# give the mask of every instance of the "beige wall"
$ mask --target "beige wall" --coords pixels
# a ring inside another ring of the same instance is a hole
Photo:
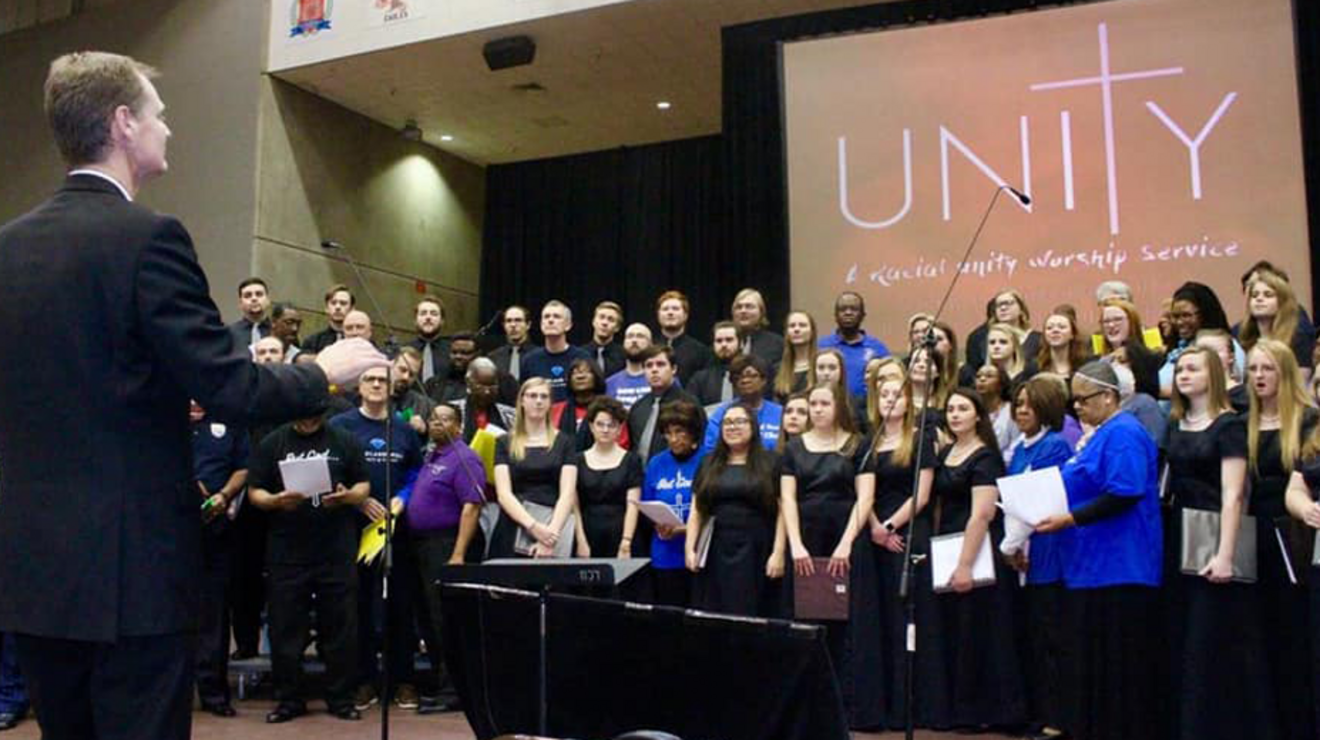
[[[411,331],[417,279],[425,282],[425,291],[440,295],[446,303],[446,331],[475,328],[485,174],[483,169],[424,145],[403,140],[398,132],[272,77],[262,83],[260,153],[254,259],[255,272],[267,277],[275,294],[305,309],[321,311],[324,289],[339,281],[355,289],[361,309],[374,313],[349,265],[340,258],[329,259],[318,245],[329,238],[347,246],[361,265],[367,282],[392,324],[402,332]],[[304,336],[324,326],[319,316],[308,316]],[[384,339],[376,316],[377,339]]]
[[[161,68],[160,88],[173,134],[169,150],[170,173],[145,188],[138,199],[152,208],[180,216],[192,234],[215,299],[228,321],[237,317],[235,285],[250,274],[266,276],[274,296],[315,312],[321,310],[323,288],[336,281],[359,287],[346,263],[326,259],[317,246],[322,239],[336,239],[352,248],[392,325],[409,330],[417,278],[448,303],[447,331],[475,328],[485,170],[424,145],[405,142],[395,131],[262,74],[267,5],[259,0],[136,0],[102,8],[97,0],[84,4],[85,12],[0,35],[0,165],[0,224],[35,206],[60,184],[63,169],[41,113],[41,86],[50,60],[63,53],[89,47],[128,54]],[[304,334],[320,329],[320,316],[311,314]]]
[[[157,210],[178,215],[188,227],[218,303],[229,319],[237,315],[233,288],[250,270],[252,225],[254,221],[258,97],[266,12],[264,3],[253,0],[133,0],[0,36],[0,169],[0,223],[33,207],[60,185],[63,168],[43,118],[41,87],[50,61],[62,53],[91,48],[129,54],[161,69],[164,75],[157,81],[173,133],[169,146],[170,173],[140,192],[140,201]]]

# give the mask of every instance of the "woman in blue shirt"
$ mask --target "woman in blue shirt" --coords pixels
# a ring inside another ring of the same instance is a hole
[[[1072,397],[1079,419],[1096,430],[1083,449],[1067,461],[1061,470],[1071,512],[1042,521],[1035,531],[1046,534],[1071,528],[1071,538],[1063,561],[1063,649],[1060,664],[1059,703],[1062,728],[1086,740],[1135,740],[1158,737],[1157,663],[1162,534],[1158,498],[1157,449],[1141,424],[1129,413],[1121,411],[1117,376],[1107,363],[1096,360],[1082,367],[1072,378]]]
[[[1058,662],[1061,651],[1060,613],[1063,587],[1063,559],[1070,532],[1034,534],[1027,542],[1031,527],[1009,518],[1005,523],[1008,533],[1000,548],[1017,571],[1026,573],[1025,605],[1027,612],[1024,664],[1027,679],[1030,719],[1044,727],[1047,735],[1062,723],[1058,713]],[[1072,446],[1062,433],[1069,395],[1062,381],[1055,377],[1040,375],[1016,386],[1012,398],[1013,417],[1021,436],[1012,449],[1008,469],[1010,475],[1064,465],[1073,453]],[[1016,530],[1022,535],[1013,537]]]
[[[668,445],[667,449],[651,457],[647,466],[641,497],[642,501],[661,501],[669,505],[686,522],[692,505],[692,487],[702,455],[700,443],[704,430],[701,409],[691,402],[679,400],[662,407],[657,425]],[[650,536],[649,549],[632,548],[634,554],[644,554],[649,551],[652,566],[648,569],[653,601],[660,604],[687,607],[691,597],[691,574],[685,569],[684,554],[685,528],[638,526],[643,523],[641,518],[629,517],[625,522],[623,541],[631,545],[640,532],[655,530]]]

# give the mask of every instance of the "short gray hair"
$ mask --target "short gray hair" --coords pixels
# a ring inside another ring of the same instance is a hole
[[[498,368],[492,360],[486,357],[475,357],[469,364],[465,374],[465,379],[471,379],[476,372],[487,370],[494,374],[498,375]]]

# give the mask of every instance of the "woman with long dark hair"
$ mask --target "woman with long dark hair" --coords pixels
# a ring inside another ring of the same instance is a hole
[[[932,649],[918,652],[918,702],[925,702],[925,714],[935,727],[977,728],[1014,726],[1026,720],[1026,701],[1014,623],[1016,576],[995,557],[996,583],[974,590],[972,566],[987,537],[992,551],[997,550],[1004,533],[995,504],[998,498],[997,479],[1004,475],[1004,461],[979,394],[968,388],[958,388],[950,395],[945,408],[945,426],[953,442],[938,454],[930,504],[921,516],[931,516],[933,535],[963,534],[963,543],[958,562],[948,582],[933,585],[951,590],[936,595],[938,620],[930,626],[939,637],[918,642]]]
[[[550,422],[559,432],[573,436],[577,451],[583,451],[592,446],[594,439],[587,418],[587,409],[596,398],[605,397],[606,387],[604,376],[596,362],[590,359],[581,358],[572,362],[569,368],[567,383],[569,392],[568,399],[552,404]],[[626,448],[629,443],[626,424],[620,433],[619,444]]]
[[[787,443],[781,462],[780,501],[796,577],[808,577],[815,572],[813,557],[829,557],[828,570],[835,578],[849,578],[851,619],[845,624],[827,624],[829,646],[853,727],[873,727],[880,724],[880,693],[873,667],[880,654],[877,632],[867,628],[876,610],[873,561],[863,536],[874,496],[874,475],[862,469],[867,447],[855,430],[843,388],[837,385],[819,385],[808,394],[810,423],[805,433]]]
[[[1075,309],[1071,306],[1063,305],[1055,308],[1045,320],[1042,333],[1043,340],[1036,356],[1035,364],[1038,371],[1054,373],[1062,378],[1066,383],[1070,381],[1072,374],[1090,359],[1091,355],[1078,329]]]
[[[1170,313],[1174,342],[1167,350],[1164,362],[1159,371],[1161,398],[1170,399],[1173,392],[1173,378],[1177,359],[1188,348],[1194,346],[1198,332],[1203,329],[1231,330],[1221,303],[1212,289],[1202,283],[1186,282],[1174,292],[1170,306]],[[1245,364],[1245,352],[1234,341],[1234,365],[1239,367]]]
[[[694,505],[687,524],[685,558],[688,569],[696,574],[694,606],[704,610],[751,616],[765,615],[776,610],[767,573],[774,550],[775,531],[779,508],[776,473],[777,461],[773,453],[765,449],[757,430],[755,412],[739,402],[727,408],[720,424],[720,432],[717,443],[701,462],[694,485]],[[703,564],[697,546],[705,527],[713,527]]]

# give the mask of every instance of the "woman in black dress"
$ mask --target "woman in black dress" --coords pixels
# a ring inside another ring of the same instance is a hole
[[[1317,411],[1310,406],[1300,370],[1288,345],[1274,339],[1260,338],[1248,353],[1247,376],[1250,407],[1247,416],[1248,466],[1251,493],[1248,510],[1257,522],[1258,574],[1258,607],[1273,692],[1277,705],[1280,738],[1314,738],[1314,712],[1308,702],[1295,699],[1311,695],[1310,657],[1311,643],[1307,625],[1307,592],[1304,581],[1311,554],[1310,547],[1290,549],[1297,538],[1309,545],[1311,537],[1296,538],[1297,530],[1285,506],[1285,493],[1290,477],[1298,468],[1303,445],[1317,423]]]
[[[495,453],[494,477],[500,516],[492,533],[489,558],[505,558],[517,555],[545,557],[552,555],[563,528],[574,509],[577,470],[573,462],[574,442],[572,435],[561,434],[549,423],[550,383],[544,378],[532,378],[523,383],[519,393],[513,431],[498,440]],[[525,530],[535,544],[531,551],[517,552],[518,530]],[[538,518],[529,509],[549,512],[551,516]]]
[[[803,311],[791,311],[785,319],[784,352],[774,373],[773,386],[774,399],[783,404],[792,393],[804,391],[814,386],[814,365],[817,352],[817,331],[814,319],[811,315]]]
[[[693,508],[689,516],[685,545],[685,558],[688,569],[696,574],[694,607],[705,610],[750,616],[761,616],[775,610],[775,599],[767,573],[774,559],[782,559],[784,553],[774,550],[776,520],[778,516],[777,461],[773,454],[764,448],[755,425],[755,414],[743,404],[737,403],[728,408],[721,422],[720,437],[713,450],[701,462],[694,485]],[[701,562],[697,545],[706,527],[713,527],[705,562]]]
[[[924,444],[919,450],[916,443],[918,422],[916,410],[911,400],[912,388],[901,376],[882,379],[875,389],[878,421],[865,469],[875,476],[875,502],[869,519],[871,550],[877,575],[877,614],[881,646],[880,660],[874,666],[882,698],[883,723],[892,728],[902,727],[905,721],[906,651],[906,619],[905,606],[899,596],[906,536],[915,536],[914,553],[925,554],[916,547],[929,541],[928,521],[920,518],[909,528],[912,517],[911,495],[918,454],[921,468],[916,505],[918,514],[925,508],[929,500],[936,461],[933,444],[934,428],[928,426]],[[917,629],[924,633],[923,625],[935,625],[935,599],[931,587],[928,567],[913,570],[914,582],[910,593],[915,602]],[[927,724],[930,718],[917,716],[917,724]],[[919,650],[926,648],[918,636]]]
[[[873,623],[877,610],[874,561],[868,540],[862,536],[873,501],[874,475],[863,470],[867,447],[854,428],[842,388],[837,385],[819,385],[808,394],[810,425],[800,437],[789,441],[781,460],[780,501],[797,577],[811,576],[821,564],[812,559],[829,557],[827,568],[834,578],[849,578],[849,622],[827,624],[828,642],[852,727],[876,727],[882,723],[880,688],[874,668],[880,656],[879,634]]]
[[[963,533],[964,540],[959,562],[946,585],[952,591],[936,594],[938,620],[932,627],[940,631],[939,639],[925,641],[932,650],[918,651],[917,698],[934,727],[984,728],[1014,726],[1026,720],[1026,701],[1014,621],[1017,578],[999,558],[995,558],[996,584],[973,590],[972,566],[986,537],[990,537],[991,552],[997,551],[1004,532],[995,504],[998,498],[997,479],[1004,475],[1004,461],[978,393],[962,387],[952,393],[945,406],[945,424],[954,442],[939,453],[932,488],[932,503],[921,516],[930,515],[934,535]]]
[[[1292,473],[1286,494],[1286,502],[1289,513],[1306,528],[1307,540],[1312,541],[1320,534],[1320,485],[1320,425],[1308,437],[1303,448],[1298,470]],[[1313,712],[1312,721],[1316,726],[1320,726],[1320,686],[1320,568],[1312,564],[1309,558],[1297,566],[1301,577],[1305,570],[1309,635],[1311,639],[1310,651],[1306,654],[1309,664],[1306,672],[1293,676],[1300,682],[1309,682],[1310,692],[1295,690],[1281,700],[1297,703]]]
[[[624,531],[635,531],[644,473],[640,456],[619,446],[618,437],[628,417],[622,403],[609,397],[599,397],[588,406],[585,423],[594,437],[593,446],[575,456],[577,471],[577,515],[581,526],[576,529],[576,552],[579,557],[631,558],[632,538],[624,536]]]
[[[1233,564],[1245,497],[1247,442],[1243,420],[1231,412],[1225,389],[1223,367],[1217,355],[1203,348],[1189,345],[1176,360],[1169,431],[1166,449],[1168,490],[1174,507],[1165,529],[1166,557],[1165,587],[1167,624],[1166,642],[1172,650],[1166,694],[1174,704],[1165,714],[1176,726],[1165,736],[1190,740],[1207,740],[1251,737],[1266,740],[1276,739],[1274,706],[1265,661],[1254,584],[1232,583]],[[1221,523],[1217,550],[1208,565],[1193,575],[1181,572],[1183,510],[1206,510],[1220,513]]]

